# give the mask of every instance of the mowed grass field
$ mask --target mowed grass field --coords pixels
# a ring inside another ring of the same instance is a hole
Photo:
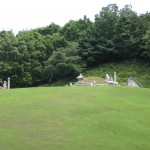
[[[28,88],[5,90],[0,90],[0,150],[150,150],[150,89],[122,87],[47,87],[41,88]]]

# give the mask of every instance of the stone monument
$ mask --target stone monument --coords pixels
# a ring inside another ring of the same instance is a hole
[[[7,88],[8,89],[10,89],[10,78],[8,76]]]
[[[84,78],[82,74],[80,74],[77,78],[78,81],[76,85],[83,85],[84,81],[83,83]]]
[[[117,79],[116,72],[114,72],[114,81],[112,77],[110,77],[107,73],[106,76],[106,80],[105,80],[108,86],[109,85],[118,85],[118,82],[116,81]]]
[[[127,80],[127,86],[136,87],[143,87],[140,83],[136,82],[138,81],[134,79],[135,78],[129,77]]]
[[[116,72],[114,72],[114,81],[115,83],[117,79]]]
[[[3,84],[3,89],[7,89],[7,82],[5,80]]]

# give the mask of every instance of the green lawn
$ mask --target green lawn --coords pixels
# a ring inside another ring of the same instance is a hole
[[[44,88],[26,88],[22,89],[0,90],[0,150],[150,150],[150,89],[139,88],[119,87],[46,87]]]

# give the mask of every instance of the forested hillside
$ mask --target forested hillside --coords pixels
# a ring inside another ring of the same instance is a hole
[[[131,5],[127,5],[120,9],[119,10],[116,4],[111,4],[106,7],[103,7],[99,14],[95,14],[95,21],[93,22],[87,17],[85,16],[77,21],[71,20],[62,27],[53,23],[48,26],[30,30],[21,31],[15,36],[12,31],[0,31],[0,84],[9,77],[11,78],[11,87],[21,87],[38,86],[46,84],[50,84],[66,78],[73,78],[87,69],[106,63],[118,62],[131,59],[135,61],[138,60],[150,64],[150,13],[140,14],[140,15],[133,11]]]

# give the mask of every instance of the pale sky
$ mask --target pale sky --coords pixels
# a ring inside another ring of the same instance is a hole
[[[62,26],[70,20],[77,20],[81,18],[85,15],[93,21],[94,21],[95,14],[98,14],[101,10],[101,8],[107,6],[108,4],[112,4],[116,3],[119,7],[119,9],[124,7],[123,6],[127,4],[131,4],[132,5],[132,9],[138,13],[138,14],[145,13],[150,10],[150,0],[0,0],[0,31],[3,30],[13,30],[14,33],[16,33],[23,30],[40,27],[44,27],[52,23],[53,22],[61,26]]]

